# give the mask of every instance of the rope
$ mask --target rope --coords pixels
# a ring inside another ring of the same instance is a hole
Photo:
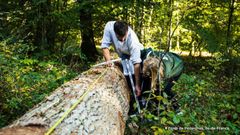
[[[103,75],[107,72],[108,68],[106,68],[100,76],[96,79],[95,79],[93,83],[91,83],[91,84],[83,95],[79,98],[77,102],[72,105],[71,108],[68,109],[63,115],[59,120],[58,118],[58,121],[51,127],[49,129],[45,135],[50,135],[55,129],[68,115],[71,111],[74,111],[72,110],[76,108],[76,107],[83,99],[90,91],[93,87]]]

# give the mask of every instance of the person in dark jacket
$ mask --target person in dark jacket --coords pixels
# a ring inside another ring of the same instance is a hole
[[[172,88],[181,75],[183,71],[184,64],[182,58],[181,60],[180,56],[172,52],[158,52],[151,50],[153,49],[149,49],[147,50],[143,50],[146,52],[142,52],[143,66],[143,83],[146,83],[142,86],[144,86],[143,90],[150,90],[150,89],[155,91],[155,95],[159,93],[159,80],[164,82],[164,87],[160,94],[163,95],[163,92],[167,93],[168,99],[172,101],[172,105],[175,110],[179,110],[179,106],[175,97],[176,95],[172,90]]]

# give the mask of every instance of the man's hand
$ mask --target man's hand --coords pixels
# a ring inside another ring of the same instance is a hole
[[[136,92],[135,90],[136,94],[136,95],[138,98],[141,94],[141,90],[140,86],[136,85],[135,88]]]
[[[107,64],[106,63],[107,67],[111,67],[115,64],[110,60],[106,62],[108,63]]]

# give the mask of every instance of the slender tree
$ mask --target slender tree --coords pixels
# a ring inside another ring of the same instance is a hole
[[[228,55],[231,55],[232,53],[232,45],[231,41],[232,35],[232,27],[231,29],[232,25],[232,22],[233,18],[234,8],[235,0],[230,0],[229,3],[229,13],[227,27],[227,31],[226,40],[227,38],[226,42],[226,46],[228,47],[227,51]]]
[[[94,40],[93,25],[92,14],[91,12],[93,7],[91,6],[92,2],[89,2],[78,0],[79,6],[80,4],[80,9],[79,13],[80,15],[80,26],[82,42],[81,45],[81,51],[86,55],[89,60],[96,60],[96,57],[98,53],[96,48]]]

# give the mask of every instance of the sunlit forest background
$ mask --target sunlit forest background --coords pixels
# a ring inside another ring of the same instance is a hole
[[[146,48],[151,47],[156,50],[176,52],[183,57],[185,64],[184,73],[174,87],[174,91],[178,94],[178,99],[184,113],[180,116],[171,111],[164,112],[159,116],[153,115],[150,111],[146,113],[146,119],[151,122],[143,124],[137,118],[132,120],[139,124],[139,132],[143,134],[161,134],[184,133],[192,132],[198,134],[240,134],[240,77],[239,79],[240,72],[240,2],[237,0],[196,0],[192,1],[184,0],[0,0],[0,127],[3,127],[12,122],[42,100],[53,91],[62,84],[70,80],[83,71],[87,70],[95,63],[103,60],[100,47],[104,26],[108,20],[123,20],[129,23],[138,36],[140,41]],[[170,127],[190,127],[183,130],[177,130]],[[127,129],[125,133],[130,135],[131,129]]]

